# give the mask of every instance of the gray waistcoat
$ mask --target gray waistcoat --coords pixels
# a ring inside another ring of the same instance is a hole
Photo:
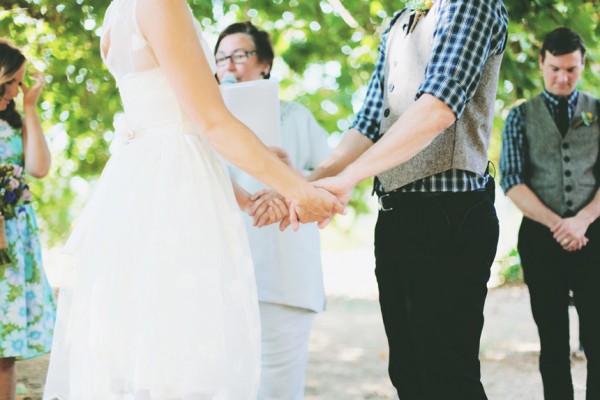
[[[572,123],[563,139],[554,121],[541,96],[537,96],[524,104],[526,137],[528,151],[526,156],[525,175],[525,182],[548,207],[559,215],[563,216],[570,212],[577,212],[587,204],[594,196],[598,188],[594,171],[594,167],[597,161],[600,136],[600,128],[597,122],[588,127],[581,122],[581,112],[589,112],[597,116],[596,99],[580,92]]]
[[[498,78],[502,55],[488,58],[474,97],[469,101],[461,118],[437,137],[422,151],[406,162],[381,173],[378,177],[386,192],[391,191],[414,181],[452,169],[460,169],[483,174],[487,166],[487,151],[491,134]],[[405,12],[396,22],[389,33],[386,52],[383,109],[384,110],[380,127],[381,132],[385,133],[407,108],[415,102],[415,95],[424,78],[427,64],[431,56],[434,27],[438,1],[427,15],[419,21],[414,31],[407,35],[402,28],[409,20],[409,13]]]

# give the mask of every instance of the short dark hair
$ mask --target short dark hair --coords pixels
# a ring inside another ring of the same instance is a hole
[[[270,76],[270,71],[272,67],[274,57],[274,53],[270,37],[268,33],[259,29],[249,21],[234,23],[224,29],[219,36],[215,46],[215,55],[223,38],[236,33],[243,33],[251,36],[254,43],[258,60],[264,63],[268,63],[270,67],[269,72],[264,75],[264,79],[268,79]]]
[[[578,50],[580,50],[582,57],[585,56],[586,49],[582,39],[579,34],[566,27],[559,27],[548,34],[543,43],[541,50],[541,56],[543,61],[547,52],[555,56],[559,56],[572,53]]]

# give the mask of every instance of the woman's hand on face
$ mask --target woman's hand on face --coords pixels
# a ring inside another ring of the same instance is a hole
[[[34,72],[30,74],[30,75],[34,82],[32,86],[28,88],[23,82],[20,87],[23,92],[23,108],[25,109],[35,107],[39,99],[42,90],[45,85],[45,76],[40,72]]]

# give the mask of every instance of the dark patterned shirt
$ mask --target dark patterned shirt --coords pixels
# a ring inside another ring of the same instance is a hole
[[[415,96],[415,101],[425,92],[443,101],[459,119],[467,104],[474,95],[487,60],[491,56],[501,54],[504,50],[507,38],[507,13],[501,1],[438,0],[440,8],[435,23],[432,56],[427,66],[424,80]],[[377,62],[367,90],[365,101],[352,126],[375,143],[385,133],[379,131],[382,114],[385,78],[384,73],[387,39],[389,32],[401,14],[407,9],[396,14],[383,34],[379,45]],[[449,170],[403,186],[397,190],[415,192],[461,192],[483,189],[488,179],[488,175],[482,176],[468,171],[458,170]],[[382,187],[376,178],[375,189],[380,193],[384,192]]]
[[[525,154],[527,154],[527,146],[525,138],[526,127],[525,120],[525,108],[523,103],[510,111],[505,121],[502,138],[502,149],[500,161],[501,187],[505,193],[512,187],[518,184],[525,183],[524,176]],[[556,122],[558,111],[558,106],[561,97],[551,94],[544,89],[542,93],[542,98],[552,117]],[[576,89],[567,99],[569,120],[572,120],[576,107],[579,93]]]

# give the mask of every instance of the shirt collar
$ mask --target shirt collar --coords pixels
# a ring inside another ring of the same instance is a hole
[[[545,88],[542,93],[542,94],[546,101],[550,102],[553,106],[558,106],[560,99],[564,97],[565,96],[559,96],[549,93]],[[568,105],[570,107],[574,107],[578,98],[579,93],[577,89],[575,89],[570,95],[566,96]]]

